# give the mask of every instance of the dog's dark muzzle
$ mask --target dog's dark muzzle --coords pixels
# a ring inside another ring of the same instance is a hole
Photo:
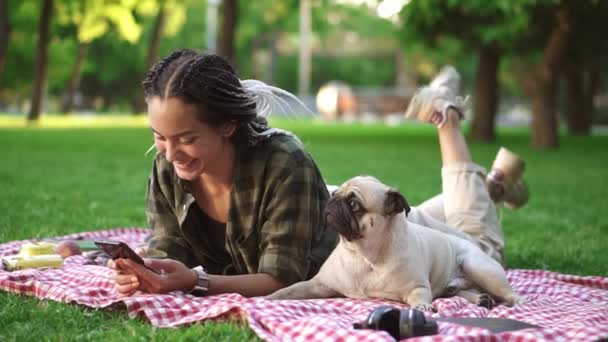
[[[361,232],[356,217],[349,207],[346,200],[337,196],[333,196],[327,203],[324,213],[325,220],[328,226],[335,230],[339,234],[349,241],[353,241],[362,237]]]

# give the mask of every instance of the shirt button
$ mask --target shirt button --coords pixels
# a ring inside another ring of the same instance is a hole
[[[183,210],[186,210],[186,205],[183,205]]]

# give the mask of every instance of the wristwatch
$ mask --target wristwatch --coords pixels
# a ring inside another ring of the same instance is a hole
[[[209,278],[208,274],[204,269],[202,266],[197,266],[191,269],[196,272],[197,276],[197,284],[196,284],[191,292],[199,292],[205,293],[208,291],[209,283]]]

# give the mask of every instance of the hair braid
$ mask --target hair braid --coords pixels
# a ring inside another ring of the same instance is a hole
[[[198,65],[202,61],[203,56],[197,56],[186,63],[182,66],[182,70],[184,70],[179,83],[176,87],[176,91],[182,91],[186,89],[189,84],[196,83],[201,83],[197,81],[197,75],[194,75],[194,71],[198,69]],[[199,90],[204,91],[204,88]]]
[[[183,64],[180,83],[173,87],[176,94],[181,94],[192,103],[201,103],[212,114],[221,114],[221,118],[217,117],[209,121],[218,122],[227,120],[250,121],[257,116],[255,97],[243,88],[232,68],[226,61],[215,55],[200,55]]]
[[[173,51],[170,55],[156,63],[150,70],[147,74],[142,83],[146,96],[161,92],[162,91],[158,86],[158,81],[163,72],[166,68],[170,64],[187,53],[195,53],[191,50],[183,49],[184,50]]]
[[[174,52],[154,65],[142,82],[146,97],[158,96],[162,99],[175,97],[197,108],[198,120],[212,126],[217,126],[227,122],[236,122],[237,128],[231,139],[236,146],[251,146],[260,141],[258,133],[269,129],[265,118],[257,116],[257,95],[244,88],[234,69],[227,60],[219,56],[210,54],[200,54],[192,50],[185,49]]]

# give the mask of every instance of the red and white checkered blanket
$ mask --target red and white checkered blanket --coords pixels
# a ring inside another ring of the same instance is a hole
[[[103,308],[124,304],[131,317],[144,315],[154,327],[173,327],[205,320],[217,320],[234,319],[244,321],[263,339],[274,341],[281,340],[392,341],[387,332],[368,330],[356,330],[352,328],[352,323],[364,320],[375,307],[385,304],[406,308],[396,302],[373,300],[358,300],[342,298],[319,300],[270,301],[263,298],[245,298],[236,294],[202,297],[197,297],[179,292],[163,295],[139,293],[129,297],[121,297],[115,290],[111,279],[112,271],[81,256],[73,256],[66,259],[62,268],[58,269],[37,270],[33,269],[8,272],[0,269],[0,290],[64,302],[76,303],[95,308]],[[515,290],[527,299],[527,303],[511,308],[502,305],[490,310],[473,305],[458,297],[438,299],[433,302],[438,312],[427,317],[491,317],[515,319],[543,327],[494,334],[483,328],[467,327],[449,323],[439,323],[439,335],[420,339],[426,341],[541,341],[545,340],[592,341],[608,338],[608,278],[593,276],[574,276],[539,270],[508,270],[508,278]],[[124,241],[132,245],[141,243],[149,233],[147,229],[130,228],[80,233],[61,237],[67,239],[82,238],[86,239],[111,238]],[[0,244],[0,255],[18,254],[22,244],[30,240]]]

